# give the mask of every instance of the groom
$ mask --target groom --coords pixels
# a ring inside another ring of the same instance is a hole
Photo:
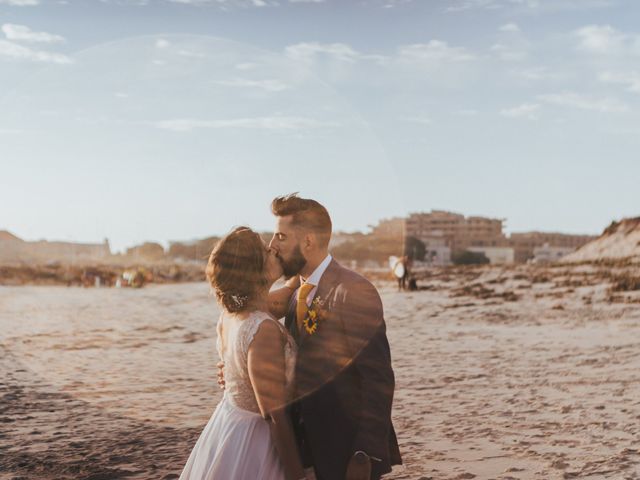
[[[360,275],[339,265],[327,252],[333,224],[327,211],[319,202],[293,194],[273,199],[271,207],[276,219],[276,229],[269,246],[276,250],[286,277],[300,276],[301,285],[292,296],[285,314],[285,325],[298,344],[294,403],[290,409],[305,468],[313,467],[318,480],[377,480],[383,474],[391,471],[391,465],[400,464],[401,460],[395,432],[391,420],[394,380],[381,300],[374,286]]]

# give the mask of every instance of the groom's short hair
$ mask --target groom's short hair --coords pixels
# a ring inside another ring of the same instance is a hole
[[[297,192],[291,194],[274,198],[271,204],[271,209],[273,214],[280,217],[292,216],[292,225],[314,233],[317,236],[320,246],[327,247],[329,243],[332,231],[332,221],[326,208],[318,202],[312,199],[307,199],[299,197]]]

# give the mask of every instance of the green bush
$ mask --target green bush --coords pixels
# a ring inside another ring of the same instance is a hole
[[[420,240],[414,237],[410,236],[405,239],[404,249],[405,255],[409,257],[410,260],[424,261],[426,253],[426,247],[424,243]]]
[[[454,253],[452,256],[452,262],[457,265],[468,265],[489,264],[490,261],[483,252],[476,252],[465,250],[466,251]]]

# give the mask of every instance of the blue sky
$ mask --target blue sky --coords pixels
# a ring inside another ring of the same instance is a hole
[[[223,233],[239,223],[270,230],[273,222],[267,205],[274,195],[295,191],[317,198],[329,207],[337,230],[363,230],[381,218],[435,208],[505,218],[507,231],[542,230],[597,234],[613,219],[639,214],[640,78],[640,4],[631,0],[367,0],[358,1],[224,0],[92,1],[0,0],[0,226],[22,237],[94,241],[108,237],[116,250],[147,240],[169,241]]]

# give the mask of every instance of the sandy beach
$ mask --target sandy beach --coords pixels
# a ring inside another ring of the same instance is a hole
[[[637,268],[580,265],[553,267],[480,267],[443,270],[420,284],[424,289],[416,292],[397,292],[391,282],[380,282],[396,378],[396,392],[393,415],[405,464],[384,478],[393,479],[640,479],[640,292],[620,280],[638,274]],[[0,287],[0,479],[176,479],[199,434],[222,394],[215,382],[215,324],[219,311],[205,283],[151,285],[142,289],[88,289],[45,286]]]

